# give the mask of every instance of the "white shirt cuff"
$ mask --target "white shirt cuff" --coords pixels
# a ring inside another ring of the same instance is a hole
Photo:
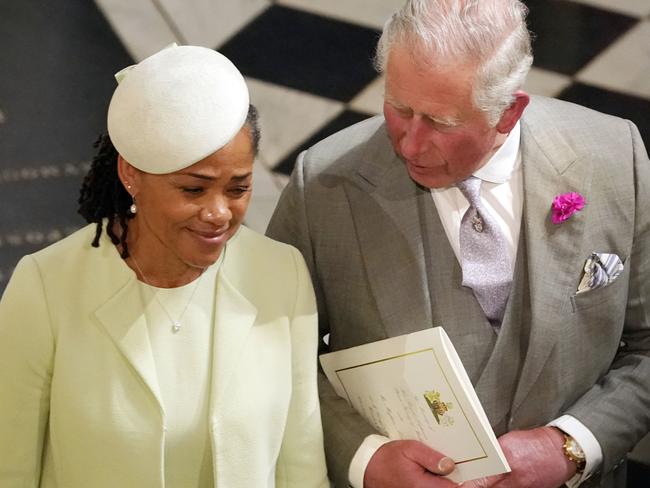
[[[546,425],[556,427],[570,436],[579,444],[585,455],[585,468],[583,473],[578,473],[566,483],[566,487],[573,488],[578,486],[584,481],[588,479],[601,465],[603,456],[600,444],[590,430],[575,417],[568,415],[564,415]]]
[[[363,488],[364,474],[370,459],[381,446],[390,441],[390,439],[384,436],[374,434],[366,437],[357,450],[351,461],[348,473],[348,478],[352,488]]]

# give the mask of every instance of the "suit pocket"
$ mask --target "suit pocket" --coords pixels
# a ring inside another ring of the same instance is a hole
[[[629,259],[624,259],[624,269],[614,281],[606,286],[598,288],[578,294],[574,294],[571,298],[572,307],[574,313],[596,307],[601,304],[612,302],[619,303],[626,302],[627,296],[629,273]]]

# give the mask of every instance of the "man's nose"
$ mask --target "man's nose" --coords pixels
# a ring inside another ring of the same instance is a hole
[[[427,150],[429,146],[429,133],[430,129],[427,125],[426,121],[419,115],[414,115],[407,123],[402,137],[399,142],[399,153],[406,159],[414,159],[416,158]]]

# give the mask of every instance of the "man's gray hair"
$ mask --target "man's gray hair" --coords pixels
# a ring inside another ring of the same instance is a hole
[[[392,15],[385,24],[377,49],[375,64],[379,72],[384,72],[390,50],[397,45],[405,47],[422,63],[443,63],[459,65],[477,65],[477,72],[473,91],[474,105],[486,113],[488,121],[492,126],[496,125],[503,112],[514,100],[514,93],[522,87],[532,62],[531,37],[526,25],[527,8],[520,0],[408,0],[404,6]]]

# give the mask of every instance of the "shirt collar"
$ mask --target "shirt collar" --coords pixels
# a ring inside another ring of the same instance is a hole
[[[520,138],[520,122],[518,121],[507,137],[505,141],[486,164],[473,173],[473,175],[485,181],[500,184],[509,180],[515,167],[519,148]]]

